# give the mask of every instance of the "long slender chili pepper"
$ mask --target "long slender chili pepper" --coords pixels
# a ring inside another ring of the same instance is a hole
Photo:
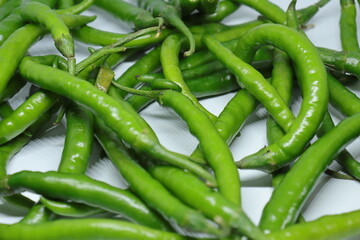
[[[109,219],[94,219],[88,218],[86,219],[65,219],[33,225],[23,224],[8,225],[2,224],[0,226],[0,235],[1,239],[8,240],[12,239],[25,240],[30,236],[35,239],[42,240],[52,239],[52,240],[75,239],[83,240],[87,239],[90,240],[101,239],[105,240],[116,239],[131,239],[154,240],[185,240],[186,238],[177,234],[168,232],[161,231],[131,223],[124,221]]]
[[[46,31],[41,27],[37,25],[33,24],[28,24],[14,32],[0,47],[0,68],[2,69],[2,73],[0,76],[0,95],[4,90],[4,89],[11,78],[14,74],[21,60],[25,55],[27,51],[33,43],[37,41]],[[96,18],[89,16],[60,15],[61,17],[67,25],[74,27],[83,25],[94,20]]]
[[[165,39],[161,47],[160,57],[162,68],[165,78],[174,82],[180,86],[182,94],[189,98],[194,104],[196,106],[208,116],[211,120],[215,121],[215,116],[202,106],[198,101],[191,93],[182,76],[181,71],[179,67],[179,57],[178,57],[181,47],[181,41],[179,35],[175,34],[172,34]]]
[[[125,1],[119,0],[95,0],[95,5],[111,13],[117,17],[129,23],[133,24],[135,29],[141,29],[153,26],[158,26],[160,30],[164,22],[162,16],[154,18],[150,12],[143,9],[135,6]]]
[[[327,80],[328,78],[329,91],[329,95],[330,103],[335,106],[338,110],[345,115],[350,116],[360,112],[360,101],[359,97],[348,89],[340,82],[329,73],[328,72]]]
[[[357,179],[360,179],[360,163],[354,159],[354,157],[345,149],[344,149],[336,156],[335,160],[343,167],[346,172],[351,173],[349,174]],[[320,138],[335,127],[335,125],[332,120],[330,113],[326,113],[322,124],[318,131],[317,136]]]
[[[160,104],[171,108],[186,122],[191,133],[197,137],[200,142],[200,145],[206,160],[209,164],[214,172],[218,185],[219,191],[225,198],[234,203],[240,205],[240,184],[238,172],[234,166],[232,155],[226,143],[221,137],[210,120],[205,113],[200,110],[193,104],[191,100],[181,93],[175,92],[177,91],[168,90],[157,92],[144,92],[139,90],[127,88],[115,83],[117,87],[121,88],[130,92],[141,95],[144,94],[156,99]]]
[[[326,65],[334,68],[340,71],[353,74],[359,78],[360,76],[360,53],[356,52],[338,51],[330,49],[318,47],[318,50],[323,61]]]
[[[262,231],[254,225],[244,212],[238,205],[231,202],[226,199],[220,194],[207,187],[206,185],[194,176],[177,168],[166,166],[154,166],[149,169],[150,173],[175,195],[187,204],[199,210],[212,219],[222,225],[228,225],[233,228],[239,233],[247,236],[252,239],[267,239]]]
[[[357,36],[356,17],[356,12],[355,1],[353,0],[342,0],[340,1],[341,5],[340,26],[340,37],[343,51],[355,51],[359,52],[359,45]]]
[[[328,88],[325,68],[317,50],[307,37],[297,31],[283,25],[269,24],[265,24],[248,31],[239,41],[237,46],[236,53],[247,62],[251,62],[257,48],[268,42],[280,48],[288,54],[291,60],[296,61],[296,75],[302,90],[303,100],[298,116],[292,123],[286,134],[276,143],[262,149],[258,152],[245,158],[238,162],[238,167],[253,167],[268,171],[273,171],[291,161],[302,152],[306,145],[315,134],[317,129],[320,125],[327,108],[328,102]],[[281,35],[285,36],[280,38]]]
[[[9,116],[0,121],[0,145],[7,142],[20,134],[42,116],[42,114],[49,110],[53,106],[56,101],[58,97],[56,95],[49,92],[38,91],[29,98]]]
[[[193,35],[191,32],[181,19],[175,7],[170,5],[165,2],[161,0],[138,0],[139,5],[144,8],[149,10],[155,16],[159,16],[164,18],[167,23],[173,26],[186,36],[186,39],[187,37],[189,43],[190,49],[184,53],[184,56],[189,56],[193,54],[195,50],[195,40]]]
[[[23,218],[22,218],[18,224],[12,225],[15,226],[20,226],[20,227],[24,225],[31,226],[35,226],[35,225],[43,223],[48,222],[54,218],[55,217],[46,207],[41,204],[35,204],[29,211],[27,215]]]
[[[58,14],[78,14],[88,9],[94,2],[94,0],[82,0],[81,2],[75,5],[73,5],[70,7],[62,9],[58,9],[54,11]]]
[[[62,172],[71,173],[85,173],[88,165],[88,161],[92,150],[93,136],[93,123],[92,114],[86,110],[74,104],[70,104],[72,105],[67,109],[66,117],[67,127],[66,138],[63,152],[62,153],[60,165],[58,171]]]
[[[0,41],[0,45],[15,31],[19,28],[23,26],[25,24],[25,20],[21,17],[20,13],[20,9],[16,9],[9,15],[0,22],[0,37],[1,35]]]
[[[8,176],[3,182],[2,190],[13,192],[21,192],[25,190],[33,191],[49,197],[85,203],[89,205],[101,208],[108,211],[118,213],[123,215],[127,218],[134,222],[157,229],[167,229],[162,220],[155,214],[139,199],[134,195],[128,191],[120,189],[99,181],[94,180],[84,175],[76,174],[69,174],[50,171],[45,173],[39,172],[21,171]],[[56,187],[57,191],[52,190]]]
[[[254,9],[263,15],[263,16],[276,23],[282,24],[286,24],[286,17],[284,11],[278,6],[271,2],[267,0],[235,0],[240,3],[248,6]]]
[[[315,183],[321,174],[331,162],[336,154],[344,144],[360,135],[360,113],[341,121],[335,128],[334,128],[308,148],[300,157],[278,186],[274,191],[269,201],[264,208],[260,222],[260,226],[266,231],[269,231],[282,229],[291,224],[295,221],[301,206],[304,201],[309,194]]]
[[[135,87],[138,83],[136,76],[144,73],[148,73],[153,71],[161,67],[160,59],[160,55],[161,47],[157,47],[151,51],[140,59],[124,72],[119,78],[115,80],[115,82],[128,87]],[[115,99],[120,98],[124,98],[127,94],[126,92],[115,88],[110,88],[109,93],[109,95],[115,98]]]
[[[265,80],[263,76],[250,65],[245,62],[239,58],[233,53],[216,40],[210,37],[205,37],[203,40],[206,45],[213,54],[236,76],[240,86],[245,86],[245,88],[259,100],[276,120],[284,130],[288,130],[294,118],[293,114],[291,112],[279,95],[275,89]]]
[[[129,184],[131,189],[139,196],[150,206],[157,210],[166,219],[170,219],[174,226],[179,226],[190,231],[204,232],[220,236],[227,233],[219,229],[209,223],[203,215],[184,204],[172,195],[155,179],[128,155],[122,143],[109,135],[109,133],[104,130],[104,126],[101,120],[97,119],[96,124],[96,135],[102,146],[111,160]],[[150,192],[149,189],[153,189]]]
[[[105,46],[107,45],[111,45],[119,39],[125,36],[125,34],[122,34],[104,31],[88,26],[83,26],[83,27],[71,30],[72,35],[75,39],[88,44]],[[163,29],[160,35],[157,33],[149,33],[145,35],[138,39],[135,39],[128,43],[123,46],[129,48],[144,47],[161,42],[173,31],[169,29]]]
[[[201,167],[191,162],[187,156],[172,152],[163,147],[159,142],[155,134],[150,127],[125,101],[115,100],[106,94],[99,90],[89,83],[85,81],[70,75],[66,72],[36,63],[31,58],[25,57],[20,66],[20,73],[28,80],[54,92],[67,97],[89,108],[104,120],[107,126],[111,128],[118,136],[131,145],[138,151],[154,159],[171,163],[197,173],[208,181],[214,184],[214,178],[206,171]],[[35,67],[39,72],[34,71]],[[42,75],[37,74],[41,71]]]
[[[86,217],[98,214],[104,213],[107,212],[99,208],[97,208],[82,204],[73,202],[69,203],[70,202],[61,202],[47,199],[43,197],[40,197],[40,203],[42,204],[48,209],[52,212],[60,216],[71,217]]]
[[[74,57],[75,53],[74,46],[74,42],[69,30],[69,29],[57,14],[50,8],[47,5],[35,2],[31,2],[24,4],[21,8],[21,15],[25,20],[40,24],[44,26],[51,34],[54,40],[56,48],[59,50],[62,55],[68,58],[69,64],[69,69],[74,69],[76,64]]]
[[[336,215],[330,215],[319,218],[310,222],[298,224],[290,226],[285,229],[281,231],[274,232],[267,235],[268,239],[275,240],[300,240],[309,239],[325,240],[329,239],[338,240],[349,238],[356,238],[360,234],[359,231],[360,221],[359,223],[360,215],[360,210]]]
[[[32,138],[37,131],[49,120],[52,114],[51,110],[42,115],[43,116],[28,128],[21,134],[7,143],[0,146],[0,178],[3,178],[6,174],[6,168],[7,164],[15,154],[21,150]],[[30,208],[34,203],[33,201],[19,194],[15,195],[2,197],[5,201],[17,206],[24,208]],[[12,109],[8,110],[4,110],[1,104],[0,110],[0,114],[4,117],[12,116]]]

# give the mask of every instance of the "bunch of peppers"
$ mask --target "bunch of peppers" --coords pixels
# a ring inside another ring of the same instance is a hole
[[[295,0],[291,1],[286,11],[269,0],[138,0],[134,2],[119,0],[27,0],[0,0],[0,195],[4,202],[27,210],[27,215],[17,224],[0,224],[0,239],[227,239],[279,240],[284,239],[345,239],[360,235],[360,210],[337,215],[330,215],[308,222],[301,216],[301,210],[320,176],[325,172],[333,176],[360,181],[360,163],[343,147],[360,135],[360,99],[345,85],[360,78],[360,55],[356,29],[356,8],[354,0],[341,0],[340,36],[343,52],[315,46],[306,35],[306,23],[331,0],[322,0],[303,9],[297,9]],[[25,171],[7,174],[7,162],[49,124],[58,124],[66,117],[66,138],[58,170],[45,172]],[[139,113],[150,104],[158,104],[172,109],[186,124],[189,131],[200,141],[191,155],[177,153],[164,147],[151,127]],[[243,210],[241,202],[241,185],[238,168],[262,170],[272,175],[274,190],[262,213],[259,225],[254,224]],[[234,159],[229,147],[247,120],[260,105],[268,111],[267,132],[268,146],[238,161]],[[128,189],[120,189],[86,175],[93,146],[97,142],[128,184]],[[119,22],[127,22],[134,31],[125,35],[88,26],[97,17],[80,14],[90,8],[98,8],[115,16]],[[200,98],[216,96],[230,92],[236,92],[217,117],[198,102]],[[244,6],[252,8],[261,15],[252,21],[232,26],[222,24],[223,19]],[[30,56],[28,49],[46,34],[50,34],[59,55]],[[26,85],[31,85],[31,95],[14,110],[8,102]],[[76,40],[98,48],[89,47],[89,55],[81,61],[76,61]],[[295,115],[289,107],[293,93],[300,89],[302,100],[299,112]],[[113,69],[129,58],[138,60],[116,79]],[[344,115],[344,119],[335,126],[329,113],[329,103]],[[344,173],[333,172],[327,168],[335,160],[340,164]],[[41,196],[37,203],[23,195],[25,191],[34,192]]]

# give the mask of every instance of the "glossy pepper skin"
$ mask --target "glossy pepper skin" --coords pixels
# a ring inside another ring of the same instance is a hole
[[[55,240],[68,240],[72,239],[87,240],[93,240],[104,239],[102,240],[119,239],[126,240],[130,239],[134,240],[138,239],[147,240],[185,240],[186,238],[177,234],[168,232],[161,231],[131,223],[123,221],[110,219],[94,219],[88,218],[86,219],[65,219],[33,225],[25,224],[8,225],[4,224],[0,225],[0,238],[6,240],[14,239],[22,240],[29,239],[28,237],[34,238],[40,240],[46,240],[50,239]]]
[[[164,230],[167,228],[163,221],[138,198],[130,192],[114,187],[102,182],[94,180],[84,175],[60,173],[52,171],[44,173],[40,172],[22,171],[8,176],[3,183],[3,191],[20,192],[27,190],[35,192],[43,195],[49,197],[67,200],[71,200],[76,202],[85,203],[91,206],[99,207],[105,210],[121,214],[132,221],[146,226]],[[52,190],[56,187],[56,191]]]
[[[213,183],[214,179],[208,172],[198,165],[191,162],[187,156],[172,152],[163,147],[159,142],[155,134],[148,124],[138,114],[129,104],[120,99],[116,100],[112,98],[105,93],[97,89],[91,84],[83,80],[73,76],[63,71],[37,63],[33,58],[25,57],[20,66],[20,72],[27,80],[40,85],[45,89],[50,89],[56,93],[67,97],[85,106],[100,117],[106,124],[110,128],[116,133],[118,137],[128,143],[139,152],[145,154],[151,158],[161,161],[167,161],[179,166],[195,172],[209,181]],[[45,77],[44,73],[50,74]]]
[[[240,206],[229,201],[220,194],[207,187],[206,185],[197,178],[191,174],[187,173],[180,169],[167,166],[154,166],[149,169],[150,173],[172,192],[177,197],[189,205],[199,210],[219,224],[225,226],[234,228],[238,233],[243,234],[253,239],[267,239],[264,233],[252,223],[250,219],[246,215]]]
[[[119,0],[95,0],[95,5],[111,13],[117,17],[131,24],[136,29],[140,29],[149,27],[153,26],[157,26],[161,27],[163,24],[163,18],[154,18],[150,12],[141,8],[135,6],[125,1]]]
[[[46,30],[39,26],[35,24],[28,24],[20,28],[13,33],[9,37],[0,47],[0,68],[2,69],[2,73],[0,76],[0,96],[11,78],[15,73],[18,66],[20,62],[25,55],[28,49],[42,36],[46,33]],[[89,16],[60,15],[66,25],[74,27],[75,26],[80,26],[92,21],[96,18]]]
[[[359,236],[360,232],[360,211],[355,211],[336,215],[331,215],[325,216],[315,220],[305,223],[297,224],[289,227],[281,231],[274,232],[267,235],[269,240],[310,240],[314,239],[321,240],[326,240],[330,239],[334,240],[349,239],[355,239]]]
[[[104,126],[100,119],[96,119],[96,136],[109,158],[118,169],[129,185],[130,189],[143,199],[145,202],[159,213],[166,219],[170,221],[174,227],[177,226],[190,231],[209,233],[220,237],[225,235],[227,231],[214,226],[206,217],[199,212],[191,208],[172,195],[163,185],[154,178],[128,154],[122,142],[111,136]]]
[[[236,54],[245,61],[251,62],[257,49],[266,44],[272,44],[281,49],[288,54],[291,60],[296,63],[296,68],[295,72],[302,91],[303,101],[297,118],[292,121],[291,126],[283,137],[276,143],[264,148],[258,152],[243,159],[238,162],[238,166],[244,168],[257,168],[266,171],[271,171],[275,170],[291,161],[302,152],[307,144],[315,134],[322,121],[328,105],[328,88],[326,70],[315,46],[302,34],[293,29],[285,26],[273,24],[264,24],[249,31],[240,39],[236,48]]]
[[[359,113],[342,121],[334,128],[318,140],[304,152],[286,175],[279,185],[274,191],[269,201],[264,208],[260,222],[260,226],[267,232],[282,229],[294,223],[301,207],[319,177],[325,170],[339,150],[347,143],[360,135],[360,113]]]
[[[171,107],[187,124],[191,133],[198,138],[205,158],[214,172],[217,180],[219,191],[224,197],[235,204],[240,205],[240,182],[238,172],[234,164],[232,155],[225,141],[224,141],[216,130],[213,124],[205,114],[201,111],[196,109],[196,106],[185,96],[180,93],[170,90],[164,92],[159,96],[158,100],[161,105]]]
[[[29,98],[9,116],[0,121],[0,144],[3,144],[14,138],[19,135],[35,122],[46,112],[53,106],[58,99],[58,96],[52,93],[44,91],[38,91]]]

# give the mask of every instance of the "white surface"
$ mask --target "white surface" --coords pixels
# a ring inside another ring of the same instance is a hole
[[[360,195],[360,186],[358,182],[333,179],[323,177],[305,205],[303,213],[306,219],[310,220],[326,214],[339,213],[359,209]],[[8,169],[9,173],[25,170],[37,170],[41,171],[56,170],[60,159],[65,133],[65,127],[61,126],[50,131],[41,138],[35,140],[23,149],[9,164]],[[171,150],[187,154],[191,153],[197,144],[197,140],[188,132],[185,124],[170,110],[161,108],[157,105],[153,104],[143,111],[142,115],[149,123],[158,135],[161,142]],[[244,209],[254,221],[258,222],[262,210],[272,191],[269,175],[258,171],[248,170],[240,170],[243,187],[242,192]],[[316,26],[306,32],[311,40],[318,46],[341,50],[338,25],[339,15],[339,1],[333,0],[322,9],[309,24]],[[231,146],[231,150],[236,160],[254,152],[266,145],[265,130],[265,119],[264,110],[260,108],[250,119],[241,131],[241,136],[237,138]],[[90,15],[94,14],[99,15],[96,21],[89,25],[116,32],[126,32],[131,31],[118,21],[99,9],[92,8],[84,14]],[[255,11],[243,6],[223,22],[230,25],[255,19],[258,15]],[[25,213],[0,203],[0,223],[13,223],[19,221]],[[225,95],[200,101],[203,105],[217,115],[234,94],[230,93]],[[50,37],[46,37],[29,50],[31,55],[58,54]],[[89,174],[105,181],[113,181],[118,178],[114,169],[110,167],[105,167],[109,173],[104,175],[116,177],[103,178],[97,169],[98,164],[89,169]],[[78,61],[88,55],[86,46],[81,43],[76,43]],[[360,144],[359,139],[348,148],[358,159],[360,154]],[[116,71],[117,75],[121,74],[132,63],[124,63]],[[298,0],[298,9],[316,1]],[[290,1],[274,1],[285,9]],[[98,146],[94,152],[93,160],[99,159]],[[16,99],[12,101],[12,106],[18,106],[22,100]],[[352,87],[359,94],[360,87],[358,83]],[[342,118],[337,112],[333,112],[337,117]],[[32,199],[36,199],[37,195],[31,194]],[[298,100],[294,105],[299,105]]]

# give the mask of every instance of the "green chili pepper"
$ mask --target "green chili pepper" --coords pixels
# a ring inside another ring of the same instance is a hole
[[[6,87],[2,93],[0,93],[0,103],[1,103],[11,98],[17,93],[18,93],[23,86],[25,86],[26,82],[20,75],[16,73],[11,79]]]
[[[274,118],[281,126],[285,130],[289,129],[294,117],[289,109],[283,101],[275,89],[266,81],[262,75],[249,65],[236,56],[230,50],[223,46],[218,41],[208,36],[203,39],[203,40],[206,45],[213,54],[236,76],[237,80],[241,86],[243,86],[260,101]]]
[[[131,189],[139,196],[150,206],[157,210],[160,214],[170,221],[174,225],[183,228],[189,231],[202,232],[213,234],[220,237],[225,235],[226,231],[221,229],[217,229],[217,227],[209,223],[209,221],[200,213],[188,207],[172,195],[156,180],[128,155],[123,144],[118,140],[112,137],[105,129],[101,120],[97,119],[96,122],[96,135],[100,143],[113,163],[119,170],[121,174],[129,184]],[[150,192],[149,189],[153,189]]]
[[[24,19],[21,16],[19,12],[20,12],[20,8],[13,10],[12,14],[9,15],[0,22],[0,45],[15,31],[19,28],[23,26],[25,23]]]
[[[0,238],[6,240],[14,239],[22,240],[26,239],[30,236],[39,240],[45,240],[49,239],[56,240],[73,239],[86,240],[104,239],[102,240],[119,239],[131,239],[154,240],[185,240],[186,238],[174,233],[166,232],[161,231],[127,222],[118,220],[108,219],[93,219],[90,218],[86,219],[65,219],[33,225],[21,224],[10,225],[0,224]]]
[[[240,3],[248,6],[254,9],[263,15],[263,16],[276,23],[282,24],[286,24],[286,17],[284,11],[278,6],[267,0],[235,0]]]
[[[74,104],[70,104],[72,105],[67,109],[66,116],[67,129],[65,142],[64,149],[62,153],[60,165],[58,171],[62,172],[71,173],[85,173],[88,165],[88,161],[92,150],[93,136],[93,123],[92,114],[86,110]]]
[[[81,2],[75,5],[72,4],[72,5],[67,8],[60,9],[54,11],[58,14],[78,14],[88,9],[94,2],[94,0],[82,0]]]
[[[54,218],[55,216],[50,212],[46,208],[46,207],[41,204],[37,204],[33,206],[25,217],[21,219],[19,223],[12,226],[19,226],[20,228],[23,226],[31,226],[29,227],[35,226],[42,223],[48,222]]]
[[[58,16],[54,11],[44,4],[39,3],[35,2],[30,2],[25,4],[21,8],[21,14],[24,19],[30,21],[43,25],[50,31],[55,43],[56,48],[67,58],[73,58],[75,53],[74,52],[74,43],[68,28],[64,23]]]
[[[20,73],[28,80],[39,85],[45,89],[50,89],[58,94],[63,95],[89,108],[104,120],[107,126],[111,128],[118,136],[131,145],[140,152],[150,157],[150,158],[168,162],[195,172],[209,181],[214,184],[214,179],[209,173],[199,166],[191,162],[186,156],[169,151],[160,144],[155,134],[150,127],[132,108],[132,107],[122,100],[116,100],[97,89],[92,85],[63,71],[39,64],[29,57],[25,57],[20,66]],[[43,74],[39,75],[35,68]]]
[[[56,95],[49,92],[38,91],[25,101],[21,106],[16,109],[12,115],[5,118],[0,122],[0,127],[1,131],[0,138],[0,145],[7,142],[22,133],[27,128],[35,122],[40,116],[51,108],[54,104],[58,98]]]
[[[319,218],[310,222],[298,224],[290,226],[283,230],[268,234],[267,237],[272,240],[297,240],[312,239],[323,240],[332,239],[337,240],[356,237],[360,234],[359,229],[360,224],[359,219],[360,211],[355,211],[336,215],[330,215]]]
[[[200,145],[206,160],[209,164],[214,172],[218,185],[219,191],[230,201],[236,204],[240,204],[240,184],[238,172],[234,167],[232,155],[227,145],[218,133],[211,121],[207,116],[207,115],[200,110],[193,104],[191,100],[181,93],[170,90],[159,91],[155,92],[146,92],[125,87],[115,83],[117,87],[135,94],[144,95],[155,99],[163,106],[171,107],[186,123],[191,133],[197,137],[200,142]]]
[[[351,173],[349,174],[357,179],[360,179],[360,163],[354,159],[354,157],[345,149],[339,153],[335,159],[344,169],[346,172]],[[317,134],[319,138],[321,137],[334,128],[335,126],[329,113],[326,113],[322,124]]]
[[[95,0],[95,5],[111,13],[117,17],[125,21],[133,24],[135,29],[141,29],[153,26],[158,26],[160,31],[164,21],[162,17],[153,17],[151,13],[141,8],[139,8],[125,1],[119,0]]]
[[[329,88],[329,96],[331,104],[335,106],[338,110],[345,115],[350,116],[360,112],[360,101],[359,97],[348,89],[329,73],[328,74],[327,76]]]
[[[0,17],[0,21],[1,21],[7,17],[7,16],[11,14],[12,11],[21,5],[22,0],[11,0],[13,1],[8,1],[1,6]]]
[[[295,221],[301,205],[309,194],[316,181],[325,170],[341,147],[352,139],[356,138],[360,133],[360,114],[357,114],[342,121],[334,128],[325,135],[319,139],[304,152],[286,175],[279,185],[274,191],[269,201],[264,208],[260,222],[260,226],[266,231],[278,230],[286,227]]]
[[[95,208],[84,204],[72,202],[71,203],[65,202],[60,202],[52,200],[47,199],[43,197],[40,197],[40,203],[42,204],[48,209],[52,212],[60,216],[73,217],[85,217],[92,216],[92,215],[104,213],[105,211],[99,208]]]
[[[39,193],[47,197],[73,201],[82,203],[101,208],[108,211],[124,215],[127,218],[134,222],[157,229],[167,229],[161,219],[143,204],[141,200],[128,191],[113,187],[103,182],[94,180],[84,175],[60,173],[58,172],[47,172],[45,173],[39,172],[21,171],[8,176],[4,181],[2,187],[6,191],[17,192],[27,190]],[[54,187],[58,191],[53,191]]]
[[[209,188],[202,182],[194,176],[183,171],[177,168],[165,166],[154,166],[149,169],[150,173],[158,180],[176,196],[187,204],[199,210],[219,224],[232,227],[239,233],[247,236],[252,239],[267,239],[264,233],[254,225],[239,206],[227,200],[223,196]]]
[[[334,68],[340,71],[352,74],[358,77],[359,79],[360,75],[360,55],[358,52],[354,52],[338,51],[324,48],[320,48],[318,47],[319,52],[322,59],[326,65]]]
[[[117,41],[120,38],[124,37],[126,34],[121,34],[110,32],[104,31],[88,26],[84,26],[73,30],[71,32],[74,38],[80,41],[88,44],[105,46],[110,45]],[[160,35],[157,33],[150,33],[142,36],[141,38],[135,39],[128,43],[123,46],[130,48],[144,47],[161,42],[173,31],[169,29],[163,29]]]
[[[161,67],[160,58],[160,53],[161,47],[157,47],[151,51],[140,59],[124,72],[119,78],[115,80],[115,82],[124,86],[131,87],[135,87],[138,83],[136,76],[144,73],[148,73]],[[116,99],[125,97],[127,93],[118,89],[114,88],[109,90],[109,95],[115,98]]]
[[[174,27],[184,34],[188,40],[190,48],[189,50],[184,53],[184,56],[189,56],[193,54],[195,50],[195,40],[193,35],[191,32],[181,19],[175,7],[170,5],[165,2],[161,0],[138,0],[139,5],[142,7],[151,11],[154,16],[159,16],[164,18],[166,22]]]
[[[0,93],[1,95],[8,82],[14,74],[21,60],[25,55],[27,51],[33,43],[37,41],[45,32],[43,28],[34,24],[28,24],[14,32],[0,47],[0,68],[2,69],[2,73],[0,76]],[[60,15],[65,23],[70,26],[80,26],[92,21],[96,18],[89,16]]]
[[[178,57],[181,47],[181,43],[180,36],[176,34],[172,34],[165,39],[161,47],[160,58],[163,72],[165,78],[174,82],[180,86],[182,94],[189,98],[194,104],[196,106],[203,112],[212,120],[215,120],[215,116],[202,106],[197,100],[191,93],[182,76],[181,71],[179,67],[179,57]]]
[[[341,5],[340,26],[340,36],[342,47],[344,51],[359,51],[359,45],[357,37],[356,16],[356,9],[354,0],[342,0],[340,1]]]
[[[257,48],[268,42],[284,50],[289,56],[292,61],[296,62],[296,75],[302,90],[303,101],[298,115],[296,119],[292,121],[290,129],[283,129],[288,132],[278,142],[260,150],[259,152],[245,158],[238,162],[238,167],[255,167],[267,171],[271,171],[275,170],[291,161],[302,152],[306,145],[314,135],[322,120],[327,108],[328,102],[328,89],[325,69],[317,50],[306,36],[288,27],[274,24],[264,24],[248,31],[239,41],[236,52],[241,58],[250,63]]]

